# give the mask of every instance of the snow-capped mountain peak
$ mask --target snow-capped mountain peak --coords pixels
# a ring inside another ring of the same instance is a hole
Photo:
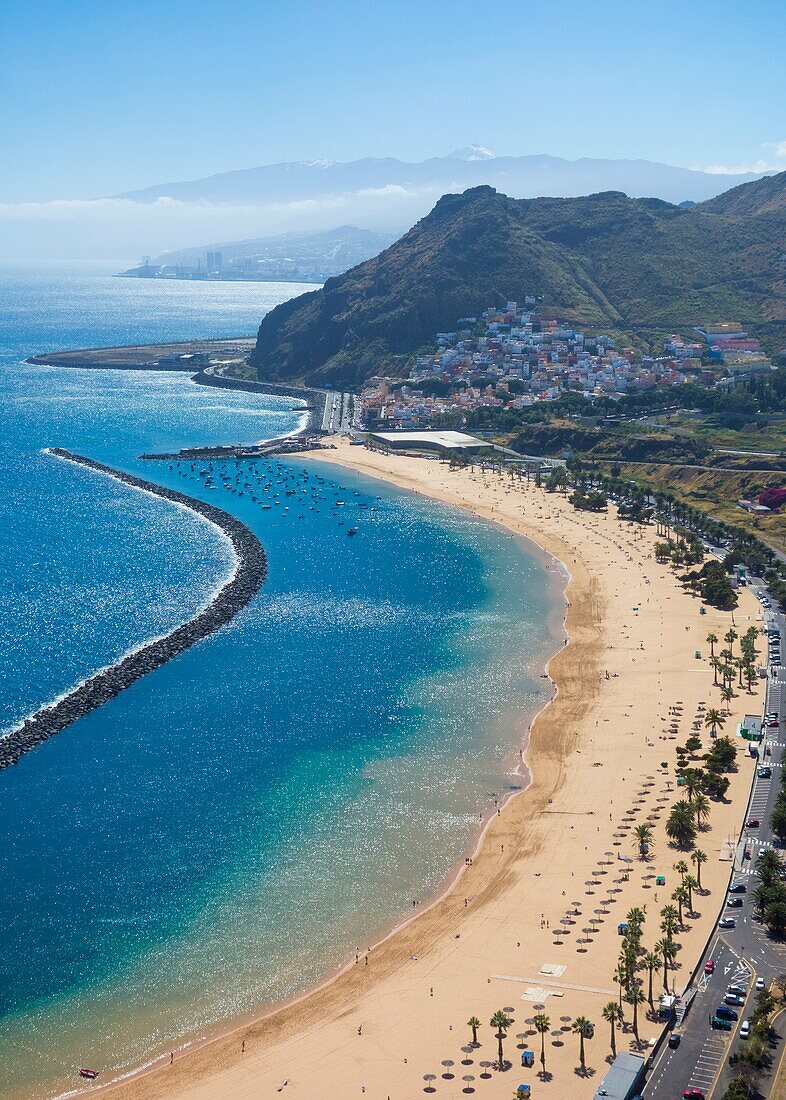
[[[472,145],[458,149],[449,154],[445,159],[451,159],[469,161],[481,161],[495,159],[495,154],[488,149],[478,144],[472,144]]]

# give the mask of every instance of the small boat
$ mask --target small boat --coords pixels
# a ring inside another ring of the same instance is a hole
[[[348,536],[356,535],[359,529],[356,525],[355,527],[350,528],[347,533]]]
[[[96,1079],[99,1075],[99,1071],[83,1067],[79,1069],[79,1076],[86,1079],[91,1080]]]

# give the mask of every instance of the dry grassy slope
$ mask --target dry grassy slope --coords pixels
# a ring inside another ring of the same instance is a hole
[[[684,466],[671,466],[656,464],[621,464],[621,476],[672,494],[686,503],[710,513],[714,518],[750,529],[776,549],[786,553],[786,515],[765,514],[754,516],[740,508],[736,503],[738,499],[754,496],[764,488],[786,484],[786,473],[753,471],[733,472],[723,470],[702,470]]]

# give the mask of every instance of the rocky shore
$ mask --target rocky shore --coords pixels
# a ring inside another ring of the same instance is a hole
[[[128,486],[145,491],[188,508],[219,527],[231,540],[238,565],[232,576],[215,595],[210,604],[188,621],[164,636],[147,643],[112,666],[99,672],[54,703],[43,707],[0,739],[0,770],[17,762],[25,753],[116,696],[136,681],[228,623],[253,597],[260,588],[266,572],[266,558],[260,542],[248,527],[223,510],[174,490],[151,483],[101,463],[59,448],[52,448],[51,454],[112,477]]]

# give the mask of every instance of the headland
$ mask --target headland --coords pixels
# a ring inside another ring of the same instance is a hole
[[[675,746],[693,733],[707,739],[703,716],[716,702],[706,643],[708,631],[721,636],[732,626],[731,614],[700,607],[666,566],[655,560],[655,531],[620,522],[614,514],[577,513],[564,497],[485,469],[452,470],[437,461],[376,453],[342,443],[332,452],[317,452],[307,460],[332,462],[463,509],[536,543],[568,570],[566,644],[547,665],[557,693],[521,737],[522,757],[532,782],[488,821],[478,844],[440,897],[417,908],[396,930],[375,946],[359,945],[357,956],[320,988],[252,1023],[191,1049],[111,1088],[131,1100],[238,1100],[253,1093],[339,1100],[355,1096],[407,1100],[435,1088],[435,1096],[460,1097],[465,1087],[494,1100],[510,1097],[521,1073],[493,1071],[498,1044],[488,1020],[503,1009],[514,1019],[505,1042],[507,1057],[518,1062],[518,1047],[538,1044],[531,1020],[542,1009],[551,1019],[546,1042],[546,1075],[537,1095],[591,1097],[607,1067],[608,1033],[601,1010],[618,996],[614,973],[620,942],[618,926],[633,907],[644,911],[644,945],[652,951],[660,935],[660,913],[681,881],[674,864],[689,854],[671,845],[665,829],[669,809],[680,796],[675,779]],[[714,801],[697,842],[708,858],[701,870],[702,886],[680,926],[678,955],[667,976],[670,988],[685,989],[721,906],[732,867],[729,856],[739,835],[753,764],[740,753],[725,800]],[[618,1048],[646,1052],[662,1027],[641,1008],[637,1041],[628,1022],[617,1038]],[[596,1024],[585,1073],[578,1070],[578,1040],[571,1023],[582,1016]],[[753,594],[743,589],[734,620],[739,631],[756,624],[758,611]],[[733,699],[728,724],[759,705],[759,684]],[[652,829],[650,851],[641,859],[633,829],[645,821]],[[471,1046],[471,1017],[479,1019],[478,1047]]]

